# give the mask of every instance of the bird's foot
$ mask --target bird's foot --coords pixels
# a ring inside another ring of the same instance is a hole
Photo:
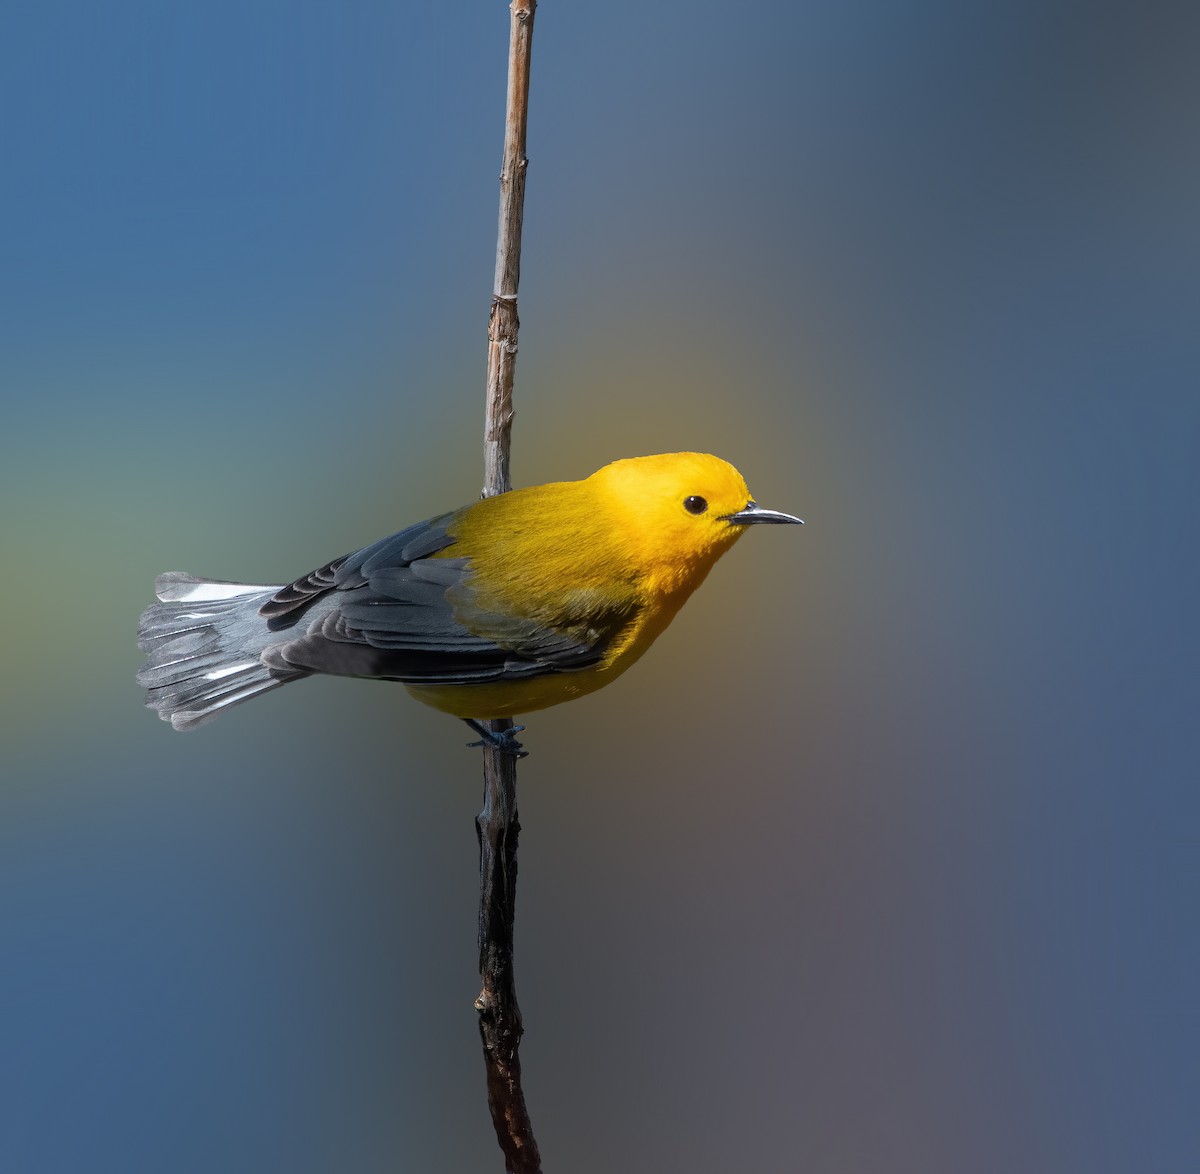
[[[474,719],[463,719],[469,727],[481,736],[481,740],[467,744],[473,749],[489,745],[518,759],[528,756],[515,736],[526,728],[521,725],[514,725],[502,731],[494,731],[484,724]]]

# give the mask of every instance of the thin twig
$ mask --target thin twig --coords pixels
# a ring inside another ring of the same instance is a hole
[[[483,749],[484,805],[476,820],[480,852],[479,946],[482,990],[476,1001],[487,1073],[489,1107],[509,1174],[540,1174],[540,1157],[521,1090],[518,1049],[523,1027],[515,991],[513,944],[519,827],[516,796],[516,756],[486,742]],[[483,498],[509,491],[513,385],[519,325],[517,312],[522,220],[527,160],[525,152],[531,41],[536,0],[512,0],[505,132],[495,276],[490,316],[485,419],[485,473]],[[498,733],[512,728],[511,719],[489,721],[489,728]]]
[[[532,31],[537,0],[512,0],[505,135],[500,186],[500,205],[492,305],[489,321],[489,342],[485,420],[485,476],[482,497],[488,497],[511,490],[509,467],[513,413],[512,397],[519,326],[517,309],[524,196],[528,161],[525,153]]]

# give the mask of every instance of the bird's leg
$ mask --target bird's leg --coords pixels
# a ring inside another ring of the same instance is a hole
[[[474,748],[489,744],[519,759],[528,756],[517,739],[516,734],[526,728],[521,725],[515,725],[501,732],[495,732],[479,721],[467,718],[463,719],[470,728],[480,735],[482,740],[467,745]]]

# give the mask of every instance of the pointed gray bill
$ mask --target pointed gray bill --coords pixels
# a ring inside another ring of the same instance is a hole
[[[761,507],[751,499],[743,509],[729,515],[725,515],[722,519],[732,524],[740,525],[759,524],[804,524],[802,519],[788,514]]]

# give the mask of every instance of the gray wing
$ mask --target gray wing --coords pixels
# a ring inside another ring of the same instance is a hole
[[[269,645],[262,659],[277,673],[302,671],[397,680],[412,684],[465,684],[522,678],[583,668],[600,661],[611,638],[632,619],[632,609],[599,604],[565,620],[563,626],[549,626],[526,617],[488,613],[475,606],[468,558],[429,558],[455,542],[445,528],[452,515],[445,515],[409,528],[322,567],[284,587],[259,609],[269,627],[283,638]]]

